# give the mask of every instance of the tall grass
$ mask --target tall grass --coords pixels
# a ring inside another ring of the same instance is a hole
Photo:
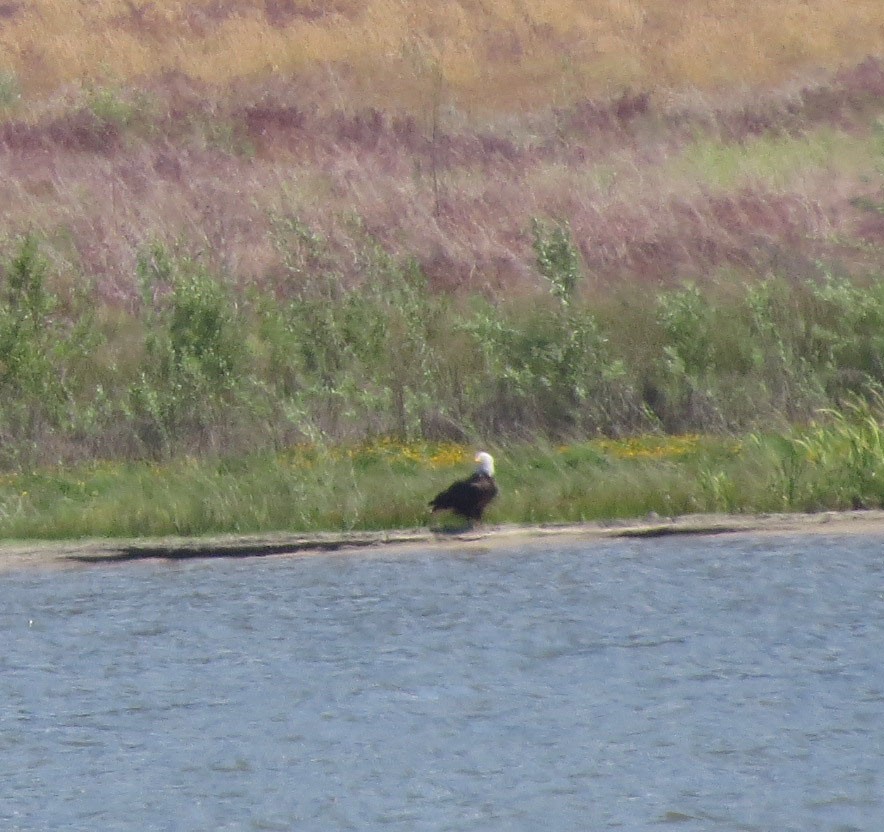
[[[862,278],[879,267],[876,246],[882,234],[880,203],[884,64],[870,59],[817,81],[734,98],[660,101],[646,92],[591,98],[490,119],[453,108],[443,87],[434,87],[425,112],[412,114],[391,101],[382,109],[337,94],[326,107],[313,104],[298,81],[277,74],[250,79],[229,89],[213,89],[180,73],[128,84],[113,80],[74,87],[48,102],[23,99],[0,115],[0,157],[8,173],[0,183],[5,210],[0,235],[40,232],[48,259],[66,263],[69,283],[89,278],[102,299],[130,305],[138,296],[136,252],[155,239],[199,257],[212,271],[228,273],[239,285],[255,282],[288,294],[298,278],[278,241],[280,228],[293,218],[323,243],[322,261],[349,286],[361,281],[359,250],[365,228],[390,255],[415,258],[433,291],[528,292],[543,286],[531,235],[534,217],[568,224],[589,283],[712,281],[727,270],[741,281],[772,273],[798,280],[827,268]]]
[[[618,0],[589,4],[566,0],[527,4],[498,0],[481,4],[410,2],[390,0],[285,3],[194,0],[184,3],[133,3],[122,0],[86,4],[63,0],[37,0],[8,6],[0,33],[0,53],[30,90],[49,89],[82,78],[128,80],[174,70],[218,84],[272,70],[314,75],[329,65],[340,67],[338,84],[378,102],[382,94],[418,107],[427,94],[427,65],[436,65],[462,106],[537,105],[554,95],[560,104],[579,93],[607,94],[631,87],[642,89],[782,82],[799,68],[835,67],[843,60],[879,51],[884,12],[877,0],[761,0],[743,7],[724,0],[678,2]]]
[[[686,146],[681,154],[671,162],[675,174],[691,178],[711,188],[725,191],[760,183],[775,188],[786,188],[802,177],[813,177],[835,165],[847,173],[853,161],[858,172],[868,164],[867,146],[864,139],[835,130],[822,129],[813,133],[796,136],[771,134],[750,138],[740,143],[725,143],[710,137],[704,137]]]
[[[98,463],[0,476],[0,538],[130,537],[397,529],[445,523],[429,517],[427,500],[469,467],[468,447],[455,443],[383,441],[341,446],[303,444],[275,454],[264,453],[232,459],[185,458],[166,463]],[[744,441],[690,435],[589,441],[559,445],[537,442],[494,446],[501,493],[486,515],[488,524],[570,522],[705,512],[757,512],[812,511],[884,506],[884,450],[881,443],[881,400],[873,406],[858,404],[844,414],[825,414],[820,422],[802,430],[749,437]]]

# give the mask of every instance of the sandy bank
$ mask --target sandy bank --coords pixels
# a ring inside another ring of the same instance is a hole
[[[552,542],[590,541],[622,537],[652,537],[668,535],[703,535],[737,533],[770,534],[854,534],[880,536],[884,543],[884,510],[871,511],[765,515],[693,515],[674,518],[651,518],[603,523],[557,524],[526,526],[493,526],[462,534],[441,534],[425,529],[378,532],[321,533],[305,535],[287,534],[122,540],[39,541],[6,542],[0,545],[0,571],[29,567],[78,567],[151,559],[174,561],[197,558],[280,556],[329,552],[352,552],[362,550],[396,550],[404,553],[417,549],[454,550],[528,545],[541,547]]]

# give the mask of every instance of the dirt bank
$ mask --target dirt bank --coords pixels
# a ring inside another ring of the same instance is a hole
[[[853,512],[828,512],[815,514],[745,515],[695,515],[672,518],[649,517],[641,520],[528,526],[498,526],[457,534],[441,534],[425,529],[379,532],[350,532],[301,535],[280,533],[263,535],[123,540],[38,541],[7,542],[0,545],[0,571],[30,567],[71,568],[152,559],[172,561],[201,558],[308,555],[312,553],[393,550],[405,553],[418,549],[458,550],[465,549],[483,550],[505,546],[544,546],[554,539],[558,542],[589,541],[621,537],[652,537],[668,535],[701,535],[742,533],[765,534],[854,534],[880,536],[884,543],[884,510]]]

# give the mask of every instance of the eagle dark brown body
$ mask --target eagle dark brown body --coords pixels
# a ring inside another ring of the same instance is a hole
[[[457,481],[434,497],[429,504],[433,512],[443,510],[450,510],[459,515],[472,521],[481,520],[485,509],[498,493],[498,488],[493,475],[494,471],[492,456],[484,452],[477,455],[476,460],[479,464],[478,470],[469,478]]]

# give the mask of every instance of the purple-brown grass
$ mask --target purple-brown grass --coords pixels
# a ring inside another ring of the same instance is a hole
[[[133,265],[138,249],[153,239],[181,245],[241,283],[260,282],[286,294],[297,277],[286,269],[274,237],[274,217],[294,217],[324,240],[326,263],[346,286],[361,281],[354,236],[368,233],[393,254],[416,256],[436,290],[529,291],[538,283],[530,237],[531,218],[546,217],[569,224],[591,278],[597,283],[672,284],[684,279],[704,280],[725,269],[758,276],[774,273],[797,278],[813,273],[817,262],[844,264],[857,273],[875,266],[882,236],[879,203],[880,127],[884,63],[871,58],[822,82],[736,101],[658,103],[649,94],[629,93],[610,100],[584,100],[570,107],[478,122],[444,104],[427,114],[320,105],[295,82],[276,77],[223,92],[177,73],[135,87],[104,90],[105,100],[88,94],[68,96],[27,117],[12,111],[0,125],[4,234],[38,229],[51,241],[56,256],[96,281],[101,296],[112,302],[130,302],[137,292]],[[752,142],[784,136],[798,143],[822,130],[868,145],[865,158],[845,164],[835,154],[824,166],[801,171],[784,184],[750,176],[726,185],[680,169],[677,162],[699,137],[736,152],[751,152]]]

